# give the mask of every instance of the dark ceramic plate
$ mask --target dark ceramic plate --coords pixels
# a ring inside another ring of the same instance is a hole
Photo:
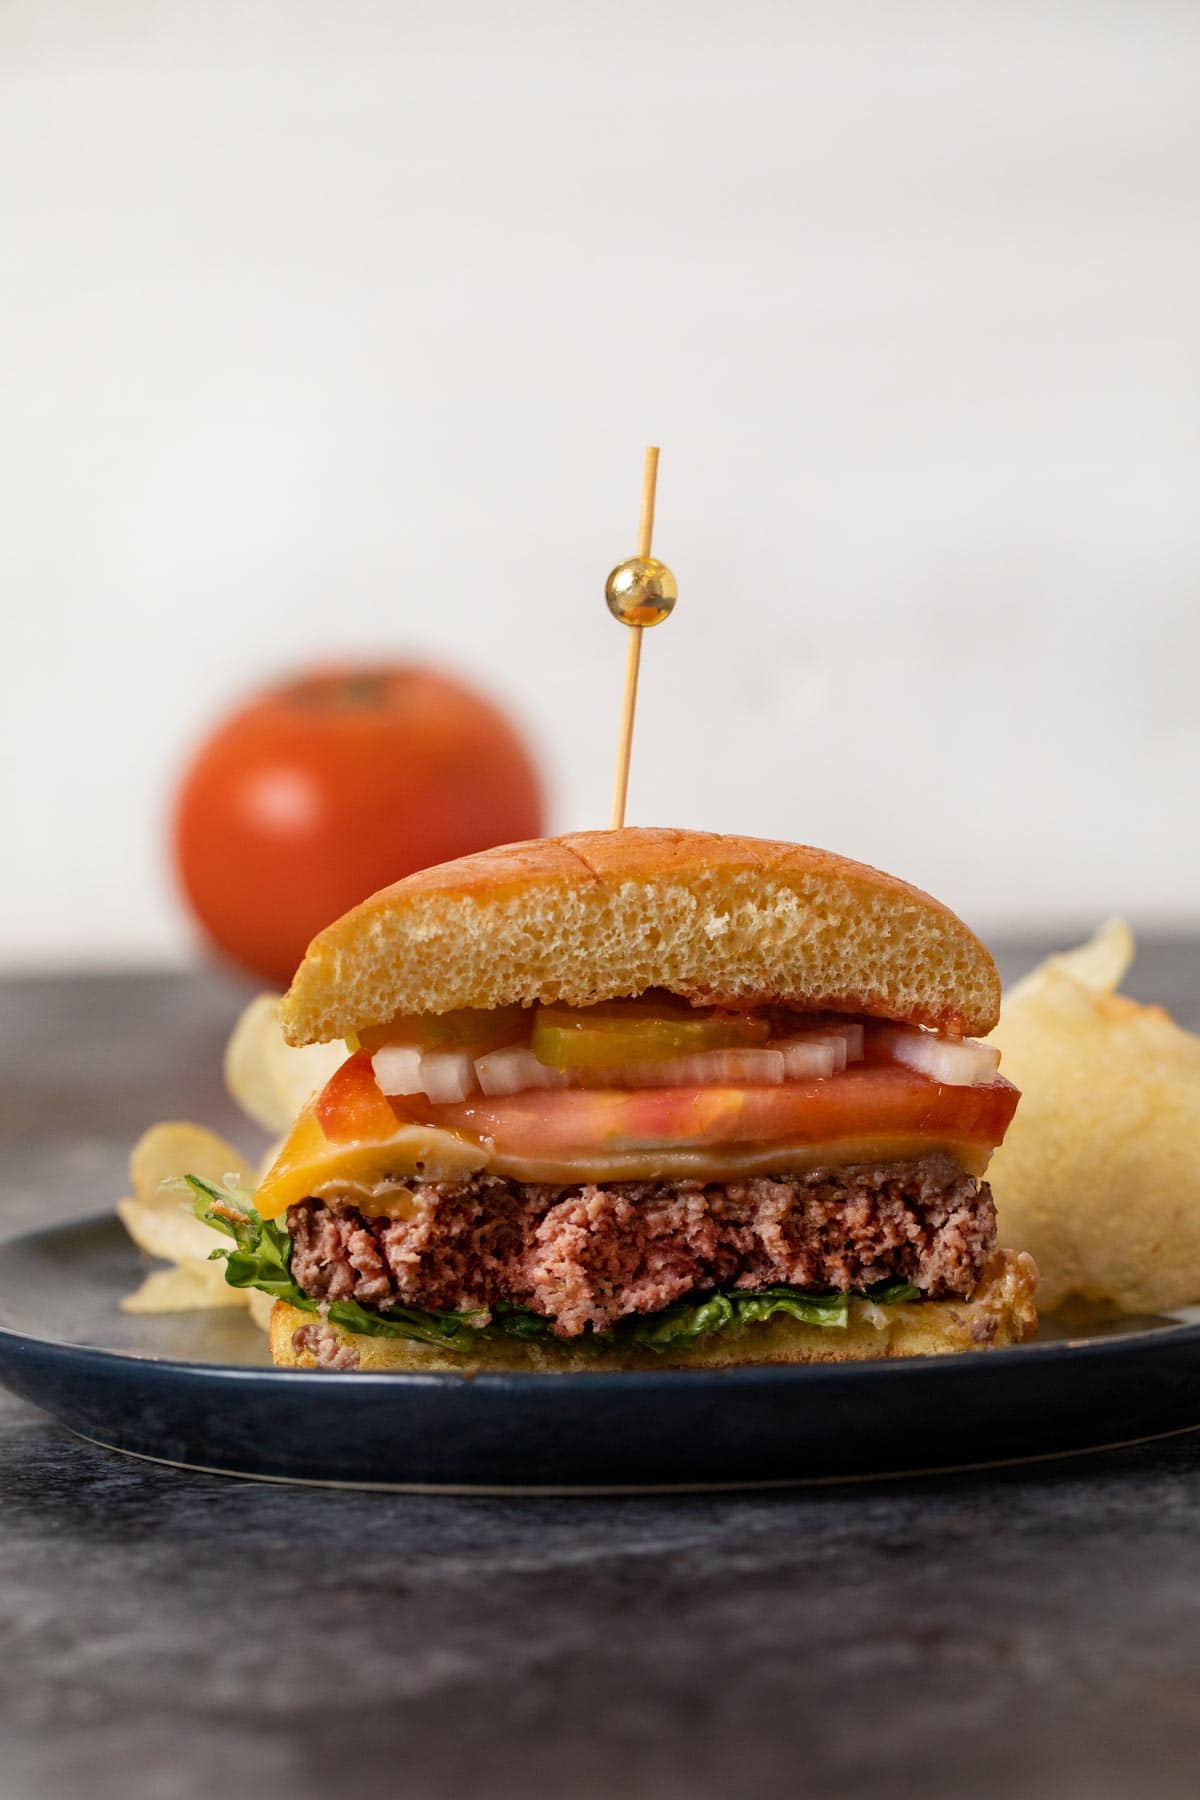
[[[0,1244],[0,1380],[77,1433],[106,1447],[171,1464],[264,1479],[452,1490],[579,1490],[735,1486],[859,1478],[1056,1456],[1200,1427],[1200,1315],[1096,1322],[1021,1348],[942,1358],[792,1368],[545,1375],[378,1375],[273,1370],[263,1336],[240,1310],[148,1316],[123,1315],[117,1301],[136,1286],[145,1267],[114,1216],[41,1230]]]

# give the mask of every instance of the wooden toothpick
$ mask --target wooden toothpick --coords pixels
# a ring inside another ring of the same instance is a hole
[[[660,451],[659,447],[652,446],[647,448],[645,455],[637,554],[640,559],[650,558],[654,523],[658,466]]]
[[[608,581],[606,593],[610,610],[629,627],[630,635],[627,657],[610,828],[617,829],[624,825],[643,632],[647,626],[661,622],[672,610],[675,598],[675,581],[668,568],[652,559],[651,550],[654,525],[659,448],[651,446],[646,450],[644,467],[637,556],[614,570]]]

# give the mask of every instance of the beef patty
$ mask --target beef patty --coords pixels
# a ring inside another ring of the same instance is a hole
[[[804,1289],[845,1291],[892,1280],[911,1282],[927,1297],[971,1296],[996,1236],[991,1192],[942,1154],[911,1162],[812,1170],[802,1175],[713,1183],[696,1180],[560,1186],[522,1183],[485,1174],[460,1182],[412,1183],[412,1217],[366,1216],[349,1202],[311,1198],[288,1209],[292,1275],[305,1293],[319,1299],[485,1313],[499,1301],[519,1305],[553,1320],[557,1334],[568,1339],[591,1327],[601,1331],[627,1315],[652,1313],[687,1295],[721,1287],[759,1288],[779,1282]]]

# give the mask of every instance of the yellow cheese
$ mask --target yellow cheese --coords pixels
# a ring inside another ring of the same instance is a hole
[[[836,1140],[822,1144],[757,1143],[690,1146],[665,1143],[638,1148],[537,1160],[492,1156],[487,1164],[490,1172],[524,1182],[576,1183],[581,1182],[679,1180],[727,1181],[758,1175],[803,1173],[814,1168],[913,1160],[941,1153],[949,1155],[970,1175],[983,1175],[992,1151],[975,1144],[934,1141],[922,1133],[895,1136]]]
[[[256,1193],[255,1205],[262,1217],[270,1219],[284,1214],[289,1206],[333,1185],[349,1184],[369,1192],[386,1179],[416,1174],[428,1179],[462,1179],[488,1165],[486,1152],[478,1145],[457,1135],[431,1127],[403,1124],[391,1138],[376,1142],[335,1143],[326,1138],[313,1112],[302,1113]]]
[[[700,1146],[661,1144],[612,1152],[535,1160],[504,1157],[465,1137],[431,1127],[404,1125],[391,1137],[378,1143],[330,1143],[311,1112],[303,1113],[257,1193],[255,1204],[264,1218],[278,1217],[292,1204],[311,1196],[350,1201],[367,1214],[410,1217],[414,1198],[403,1184],[406,1177],[428,1180],[458,1180],[482,1170],[517,1181],[556,1184],[670,1180],[730,1181],[757,1175],[795,1175],[814,1168],[906,1161],[941,1153],[949,1155],[970,1175],[982,1177],[992,1152],[976,1144],[933,1141],[921,1134],[839,1140],[824,1144],[764,1144]]]

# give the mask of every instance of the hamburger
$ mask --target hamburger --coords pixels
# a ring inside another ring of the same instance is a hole
[[[346,1039],[347,1058],[301,1114],[253,1196],[198,1183],[197,1213],[232,1237],[226,1279],[274,1295],[269,1344],[276,1365],[376,1371],[564,1370],[818,1362],[976,1350],[1019,1342],[1036,1332],[1036,1271],[1029,1256],[997,1248],[995,1211],[984,1173],[1020,1098],[984,1043],[998,1016],[1000,984],[990,953],[948,908],[893,876],[811,847],[678,830],[625,828],[513,844],[419,872],[370,897],[314,939],[280,1008],[285,1035],[294,1046]]]

